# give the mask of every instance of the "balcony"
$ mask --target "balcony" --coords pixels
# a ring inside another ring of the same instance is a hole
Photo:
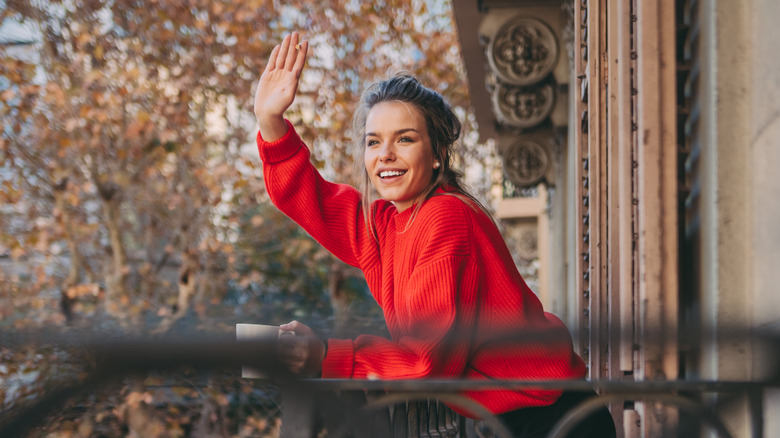
[[[736,399],[746,396],[750,401],[752,438],[764,438],[763,424],[764,398],[768,390],[780,388],[777,357],[766,367],[774,373],[760,380],[746,381],[667,380],[659,381],[526,381],[406,380],[390,381],[366,380],[297,379],[287,373],[274,361],[273,346],[266,342],[235,341],[222,338],[196,339],[120,339],[97,341],[54,336],[46,338],[46,343],[85,349],[95,361],[83,380],[55,385],[31,402],[3,412],[0,418],[0,436],[22,436],[52,415],[58,415],[70,399],[84,397],[96,389],[133,375],[146,375],[151,371],[170,371],[185,367],[211,373],[248,364],[259,367],[272,376],[268,384],[278,387],[281,399],[281,437],[351,436],[394,437],[466,437],[509,436],[502,423],[479,405],[460,395],[463,390],[488,389],[555,389],[571,391],[596,390],[601,396],[582,403],[562,418],[548,437],[563,437],[591,412],[605,405],[621,406],[645,403],[649,407],[662,405],[678,410],[680,419],[664,425],[670,431],[677,430],[679,436],[695,436],[708,429],[720,437],[733,437],[719,414]],[[770,352],[780,351],[780,338],[775,334],[755,334],[748,340]],[[2,346],[33,345],[43,338],[7,334],[0,337]],[[468,410],[482,419],[478,421],[457,415],[450,407]],[[620,436],[634,436],[631,423],[617,424]],[[712,394],[718,396],[718,405],[711,405]]]

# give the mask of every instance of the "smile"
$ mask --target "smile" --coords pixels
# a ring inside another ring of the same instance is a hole
[[[407,172],[404,170],[402,171],[398,170],[394,170],[392,171],[383,171],[379,173],[379,177],[381,178],[394,177],[403,175]]]

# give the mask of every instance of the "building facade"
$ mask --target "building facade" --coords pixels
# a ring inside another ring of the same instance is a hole
[[[772,275],[780,259],[780,180],[774,170],[780,168],[780,61],[773,50],[780,39],[780,3],[770,0],[724,1],[706,0],[453,0],[453,8],[481,137],[496,139],[504,161],[506,178],[519,187],[543,187],[547,207],[538,214],[541,296],[546,307],[566,320],[594,381],[761,381],[771,372],[767,349],[747,334],[756,329],[776,331],[780,323],[780,294]],[[717,410],[730,433],[735,437],[780,436],[780,422],[772,414],[780,410],[780,392],[765,387],[756,392],[725,395],[713,391],[685,395]],[[711,433],[706,426],[691,421],[680,406],[637,397],[610,405],[622,436],[656,437]]]

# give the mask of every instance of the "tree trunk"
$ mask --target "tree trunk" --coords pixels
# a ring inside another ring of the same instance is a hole
[[[125,280],[130,269],[127,262],[126,249],[122,238],[120,208],[120,188],[114,183],[97,183],[97,188],[102,200],[106,227],[109,233],[111,253],[111,266],[107,280],[106,307],[109,313],[115,316],[126,316],[119,310],[124,307],[120,300],[128,295]]]
[[[185,252],[179,273],[178,284],[178,292],[177,303],[174,308],[172,314],[164,319],[155,330],[156,333],[168,331],[176,321],[180,319],[187,314],[196,288],[200,282],[198,281],[200,269],[200,265],[197,254],[190,252]]]
[[[83,258],[78,248],[75,234],[73,228],[72,220],[68,212],[65,197],[65,193],[68,181],[67,177],[61,179],[53,188],[56,210],[54,215],[57,221],[63,226],[64,237],[68,245],[70,266],[68,275],[63,282],[60,289],[60,306],[64,316],[69,324],[73,322],[74,318],[73,307],[76,300],[71,291],[79,282],[79,275],[81,267],[83,263]]]

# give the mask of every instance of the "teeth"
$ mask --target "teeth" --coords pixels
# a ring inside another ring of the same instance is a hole
[[[406,171],[383,171],[378,175],[382,178],[393,176],[399,176],[403,175]]]

